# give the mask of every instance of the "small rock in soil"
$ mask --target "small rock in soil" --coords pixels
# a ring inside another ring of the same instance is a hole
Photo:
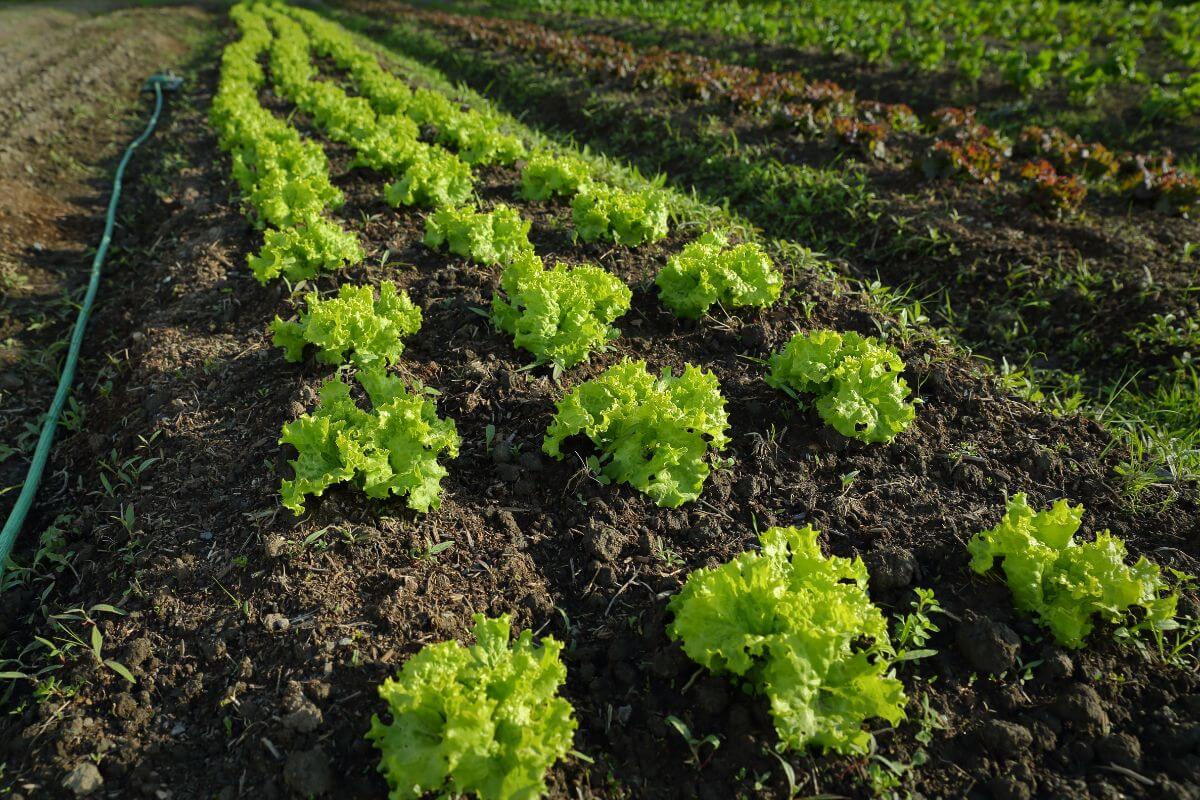
[[[1177,752],[1183,752],[1192,751],[1200,756],[1200,725],[1193,725],[1175,736],[1177,743]]]
[[[655,653],[651,661],[651,672],[661,678],[669,678],[678,674],[681,670],[684,658],[681,650],[675,647],[664,649]]]
[[[531,471],[541,471],[544,467],[543,461],[539,454],[531,450],[522,453],[518,460],[519,465],[525,469]]]
[[[980,467],[971,463],[960,463],[953,471],[953,478],[956,484],[961,487],[979,490],[985,488],[987,481],[986,475]]]
[[[65,777],[62,783],[63,787],[78,797],[83,797],[93,794],[103,785],[104,780],[97,766],[90,761],[83,761],[76,765],[74,769]]]
[[[996,623],[984,616],[971,620],[967,620],[960,624],[957,631],[957,643],[961,653],[974,670],[986,673],[1000,673],[1013,667],[1020,650],[1020,638],[1010,627],[1003,623]]]
[[[1087,685],[1077,683],[1070,687],[1060,695],[1053,705],[1054,713],[1062,719],[1084,729],[1098,730],[1107,733],[1109,726],[1109,720],[1099,696],[1093,688]]]
[[[520,526],[511,512],[504,510],[495,510],[491,516],[493,522],[501,528],[511,541],[519,545],[523,544],[525,538]]]
[[[767,490],[766,481],[760,476],[749,475],[745,476],[738,480],[734,488],[737,495],[742,498],[748,500],[754,499]]]
[[[275,613],[265,615],[262,619],[263,626],[270,632],[274,633],[286,631],[290,626],[290,621],[285,615]]]
[[[113,712],[119,719],[130,719],[134,717],[138,710],[137,703],[129,693],[125,692],[118,695],[113,704]]]
[[[273,534],[268,536],[264,543],[264,552],[267,558],[274,559],[278,558],[284,554],[287,542],[285,538],[277,534]]]
[[[980,740],[991,753],[998,757],[1008,759],[1015,759],[1028,750],[1032,743],[1032,733],[1022,725],[1002,720],[991,720],[984,724],[979,733]]]
[[[904,548],[892,548],[871,551],[864,558],[869,573],[870,587],[873,591],[885,591],[902,588],[909,586],[915,575],[917,563],[912,553]]]
[[[699,683],[697,687],[696,702],[699,708],[705,712],[716,715],[724,711],[729,701],[726,680],[714,677],[706,679]]]
[[[1039,670],[1041,678],[1050,681],[1062,681],[1070,678],[1074,671],[1074,665],[1069,655],[1061,650],[1048,647],[1043,650],[1043,663]]]
[[[1094,761],[1096,756],[1095,749],[1090,740],[1084,739],[1074,739],[1069,741],[1060,748],[1060,753],[1063,765],[1073,771],[1079,771]]]
[[[520,467],[517,465],[506,463],[496,465],[496,474],[502,481],[510,483],[517,481],[521,476],[522,472]]]
[[[332,787],[332,773],[328,757],[319,746],[310,750],[291,753],[284,768],[284,781],[294,792],[303,797],[319,796],[328,793]]]
[[[1165,771],[1173,778],[1194,789],[1197,775],[1200,775],[1200,757],[1188,754],[1166,762]],[[1193,791],[1190,797],[1194,798],[1198,795]]]
[[[503,442],[497,442],[493,445],[491,453],[492,459],[495,464],[505,464],[511,462],[512,458],[512,451],[508,444]]]
[[[1117,733],[1100,738],[1095,744],[1096,757],[1102,762],[1132,769],[1136,769],[1141,760],[1141,746],[1137,739],[1126,733]]]
[[[1058,733],[1043,720],[1035,720],[1030,726],[1030,731],[1033,738],[1033,746],[1040,751],[1048,752],[1056,750],[1058,742]]]

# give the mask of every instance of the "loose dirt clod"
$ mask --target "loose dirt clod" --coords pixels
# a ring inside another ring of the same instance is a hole
[[[333,774],[329,759],[321,747],[315,747],[310,750],[296,752],[289,755],[283,773],[286,784],[300,797],[320,797],[330,792],[333,787]]]
[[[1104,709],[1104,704],[1095,689],[1088,685],[1077,683],[1069,686],[1053,704],[1053,710],[1062,720],[1073,724],[1086,731],[1107,733],[1109,729],[1109,718]]]
[[[980,617],[962,622],[958,627],[956,636],[959,650],[972,668],[981,672],[995,674],[1011,669],[1015,663],[1021,648],[1020,638],[1007,624],[994,622],[986,617]]]

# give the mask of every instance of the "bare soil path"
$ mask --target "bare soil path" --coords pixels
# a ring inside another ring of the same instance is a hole
[[[75,314],[75,302],[86,281],[91,253],[101,229],[115,160],[146,116],[147,100],[140,90],[147,77],[157,70],[181,66],[203,41],[213,21],[209,12],[193,7],[135,7],[113,2],[57,3],[0,7],[0,117],[0,512],[6,511],[21,481],[40,417],[52,395],[66,338]]]

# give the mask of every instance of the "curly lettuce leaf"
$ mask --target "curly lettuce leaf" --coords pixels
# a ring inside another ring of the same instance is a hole
[[[1094,628],[1096,617],[1114,624],[1130,621],[1132,630],[1169,628],[1175,615],[1178,598],[1161,577],[1159,567],[1141,555],[1133,565],[1126,564],[1127,552],[1124,542],[1107,531],[1098,534],[1093,542],[1078,542],[1074,537],[1081,524],[1083,506],[1072,506],[1064,499],[1057,500],[1048,511],[1033,512],[1024,494],[1017,494],[1009,501],[1005,515],[995,528],[977,533],[968,543],[972,570],[981,574],[990,571],[998,559],[1018,609],[1034,615],[1065,647],[1080,648]],[[1137,621],[1132,621],[1129,613],[1136,607],[1142,610]]]
[[[774,527],[760,535],[761,552],[744,552],[722,566],[694,570],[669,606],[674,616],[669,631],[692,660],[717,674],[730,673],[767,698],[781,745],[792,750],[816,747],[841,753],[868,753],[872,736],[862,728],[867,719],[879,717],[894,725],[904,718],[905,697],[901,683],[891,674],[888,656],[892,651],[884,616],[866,595],[867,572],[862,560],[823,556],[818,541],[818,531],[807,525],[803,529]]]
[[[362,369],[377,365],[389,366],[396,363],[403,351],[403,338],[416,333],[420,328],[422,320],[420,309],[393,282],[385,281],[380,286],[377,300],[370,286],[341,285],[337,298],[322,299],[314,291],[305,298],[306,309],[296,321],[285,321],[277,316],[270,327],[275,345],[285,348],[286,359],[293,362],[302,360],[305,345],[317,346],[319,362],[334,364],[351,363]]]
[[[698,498],[710,469],[705,457],[709,449],[720,451],[727,443],[728,417],[716,377],[689,363],[678,378],[667,369],[657,379],[647,372],[645,362],[625,359],[594,379],[577,387],[557,403],[556,414],[543,441],[543,451],[557,459],[562,459],[561,444],[570,437],[582,433],[587,435],[601,452],[602,472],[610,480],[626,483],[650,496],[658,505],[673,508]]]
[[[670,259],[655,279],[662,302],[678,316],[697,320],[716,302],[730,307],[769,306],[780,297],[783,279],[759,244],[747,243],[730,248],[727,235],[710,230]]]
[[[520,195],[523,199],[536,201],[545,200],[556,195],[573,196],[589,183],[591,176],[591,167],[578,156],[557,156],[545,151],[540,151],[533,154],[522,170]]]
[[[900,374],[905,367],[898,355],[874,338],[861,336],[853,332],[841,333],[830,330],[819,330],[811,333],[798,333],[778,352],[769,359],[770,372],[765,379],[769,386],[791,392],[816,395],[816,409],[823,420],[843,435],[868,443],[889,442],[906,429],[915,417],[913,405],[906,400],[911,391]]]
[[[392,206],[416,206],[435,208],[459,206],[468,201],[473,193],[473,177],[470,167],[460,158],[439,148],[425,146],[414,154],[401,179],[388,185],[385,189],[385,199]]]
[[[351,166],[361,166],[389,174],[395,174],[407,168],[428,146],[418,140],[418,130],[416,124],[406,116],[396,114],[380,115],[374,128],[361,136],[354,142],[356,154]]]
[[[258,254],[249,257],[248,265],[256,279],[262,284],[281,276],[294,283],[314,278],[322,272],[332,271],[363,261],[363,251],[354,233],[321,216],[311,216],[294,227],[267,231],[264,237],[264,245]]]
[[[586,360],[593,351],[620,334],[611,324],[627,311],[632,295],[627,286],[619,279],[597,266],[587,265],[568,268],[560,264],[551,270],[545,269],[540,259],[530,252],[519,256],[504,269],[501,281],[502,293],[493,298],[493,319],[498,328],[514,336],[514,344],[534,354],[539,363],[549,362],[568,368]]]
[[[593,183],[581,189],[572,202],[573,219],[578,236],[585,242],[606,240],[630,247],[664,239],[668,232],[668,210],[665,196],[658,190],[649,188],[634,192],[603,184]]]
[[[469,207],[439,209],[426,218],[424,243],[435,250],[445,243],[451,252],[483,264],[509,264],[520,254],[534,252],[528,237],[531,223],[521,217],[518,211],[504,204],[499,204],[490,212],[477,212]]]
[[[453,420],[438,418],[434,402],[424,395],[408,393],[402,380],[376,369],[360,371],[356,377],[371,401],[372,410],[364,410],[352,399],[350,386],[336,377],[323,385],[317,410],[283,426],[280,444],[293,444],[299,455],[291,463],[296,476],[281,483],[282,504],[299,516],[309,495],[321,496],[327,487],[344,482],[355,482],[369,497],[379,499],[393,495],[407,498],[408,507],[423,513],[440,505],[440,481],[448,472],[437,460],[444,451],[450,459],[457,456],[460,440]]]
[[[389,784],[391,800],[420,797],[433,791],[443,796],[475,795],[483,800],[504,800],[539,797],[546,792],[544,773],[570,750],[577,725],[571,705],[557,694],[567,674],[560,656],[562,645],[548,636],[535,646],[531,632],[525,629],[510,646],[510,619],[506,614],[492,620],[475,614],[475,644],[466,648],[453,641],[428,645],[406,663],[396,677],[385,680],[378,692],[387,705],[393,722],[385,724],[375,715],[367,736],[381,752],[379,769]]]

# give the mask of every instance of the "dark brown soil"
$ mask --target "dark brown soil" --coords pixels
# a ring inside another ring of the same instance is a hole
[[[1112,474],[1120,449],[1092,421],[1056,417],[1000,394],[970,361],[921,339],[900,347],[921,403],[915,424],[892,445],[867,447],[843,439],[762,382],[761,358],[801,324],[875,333],[878,319],[827,283],[801,271],[786,302],[762,314],[686,324],[667,314],[650,291],[649,277],[695,230],[637,250],[571,244],[568,210],[560,203],[518,204],[534,220],[533,243],[549,260],[595,261],[621,276],[636,290],[616,348],[555,382],[471,309],[487,305],[499,273],[421,246],[422,214],[385,206],[378,174],[345,171],[346,153],[331,146],[336,180],[350,200],[338,216],[361,236],[369,258],[353,271],[317,282],[395,280],[423,307],[425,327],[408,342],[399,372],[440,390],[439,411],[455,419],[464,445],[450,467],[442,509],[417,518],[399,502],[372,502],[351,488],[333,489],[298,521],[280,508],[276,492],[288,457],[276,443],[281,424],[310,409],[330,368],[311,362],[290,366],[268,342],[266,324],[294,307],[280,286],[259,287],[244,265],[259,239],[240,212],[233,183],[204,118],[216,80],[211,65],[189,86],[147,156],[123,246],[130,255],[113,275],[96,328],[117,331],[104,350],[121,356],[111,395],[88,392],[89,427],[59,442],[50,485],[16,557],[28,564],[36,532],[62,510],[74,570],[7,592],[0,613],[4,658],[15,658],[34,635],[62,639],[49,614],[102,602],[120,604],[124,617],[97,610],[105,655],[133,671],[134,687],[78,647],[56,660],[35,644],[20,660],[25,670],[57,665],[60,692],[33,696],[31,682],[14,682],[0,726],[1,787],[22,798],[62,797],[67,776],[103,777],[102,795],[116,797],[381,797],[386,791],[363,733],[380,706],[374,687],[426,643],[467,636],[473,612],[513,613],[518,623],[567,642],[565,691],[581,722],[574,746],[596,763],[573,758],[551,772],[552,797],[787,797],[764,704],[697,670],[664,635],[665,604],[690,569],[724,560],[753,544],[755,526],[813,522],[830,553],[864,555],[873,570],[873,597],[892,613],[906,609],[914,585],[934,587],[947,610],[933,656],[900,670],[909,692],[943,720],[907,785],[929,797],[1191,797],[1200,791],[1200,679],[1100,635],[1085,652],[1063,653],[1013,610],[1005,587],[968,571],[965,540],[999,518],[1005,495],[1024,490],[1039,504],[1064,495],[1087,505],[1087,530],[1108,527],[1166,566],[1198,570],[1196,499],[1131,511]],[[700,501],[678,510],[659,509],[629,487],[597,485],[577,457],[554,463],[539,452],[557,397],[624,355],[646,358],[653,368],[699,363],[717,373],[730,410],[733,466],[713,474]],[[867,759],[791,755],[800,795],[866,796]],[[917,701],[905,726],[878,734],[881,755],[909,762],[920,747]],[[700,767],[689,765],[685,742],[664,720],[669,714],[722,744]],[[484,203],[514,200],[515,170],[495,168],[479,173]],[[161,459],[123,482],[100,464],[134,457]],[[505,447],[486,450],[487,425]],[[136,510],[129,526],[115,521],[128,506]],[[86,624],[64,623],[86,640]]]

